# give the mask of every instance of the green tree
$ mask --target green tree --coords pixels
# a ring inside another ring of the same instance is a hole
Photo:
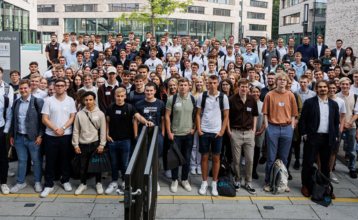
[[[115,22],[119,20],[125,22],[132,21],[136,21],[140,24],[151,25],[152,29],[152,35],[155,36],[155,27],[158,25],[162,27],[163,23],[168,25],[171,23],[165,18],[176,12],[186,13],[187,6],[193,5],[192,0],[179,1],[177,0],[147,0],[148,4],[142,7],[139,12],[133,12],[129,14],[123,13],[120,17],[115,19]]]
[[[272,39],[278,39],[279,35],[278,36],[279,24],[279,14],[280,0],[273,0],[273,4],[272,21],[272,34],[271,32]]]

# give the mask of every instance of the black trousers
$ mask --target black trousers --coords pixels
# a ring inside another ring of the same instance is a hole
[[[0,128],[0,172],[1,184],[6,184],[7,182],[8,169],[9,167],[8,160],[7,155],[8,157],[8,153],[6,145],[6,135],[4,132],[4,126]]]
[[[222,147],[221,150],[221,155],[220,157],[221,159],[223,155],[224,156],[227,158],[227,162],[230,164],[232,163],[233,159],[231,147],[231,144],[230,139],[228,135],[227,131],[225,131],[223,137]],[[225,151],[225,156],[224,154]]]
[[[292,141],[292,143],[290,151],[288,158],[287,166],[287,170],[289,170],[290,165],[292,157],[293,151],[294,149],[295,155],[295,159],[298,160],[300,159],[300,145],[301,141],[300,140],[298,141]]]
[[[87,182],[88,172],[87,173],[89,161],[91,157],[91,156],[95,151],[99,145],[99,141],[89,144],[79,144],[79,149],[80,147],[81,153],[79,154],[80,166],[80,175],[81,183],[85,185],[86,185]],[[101,173],[95,173],[96,183],[100,183],[101,181]]]
[[[317,136],[312,137],[306,141],[304,149],[304,155],[302,167],[302,172],[301,176],[302,180],[302,185],[307,186],[309,186],[311,178],[312,174],[313,176],[312,169],[313,165],[316,160],[318,153],[320,154],[321,167],[321,171],[325,176],[329,178],[330,170],[330,160],[333,149],[334,146],[329,146],[329,136],[328,134],[324,136],[315,135]]]

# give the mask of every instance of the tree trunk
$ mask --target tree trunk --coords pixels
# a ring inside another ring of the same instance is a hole
[[[151,22],[152,32],[152,36],[155,37],[155,31],[154,18],[155,18],[153,10],[153,6],[151,5]],[[153,2],[153,0],[150,0],[151,4]]]

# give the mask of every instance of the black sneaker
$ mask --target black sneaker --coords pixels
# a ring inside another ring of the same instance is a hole
[[[246,185],[245,187],[247,191],[251,194],[256,194],[256,190],[251,187],[253,186],[249,185]]]
[[[252,174],[252,178],[255,179],[259,179],[259,177],[256,171],[253,171]]]
[[[350,170],[350,177],[353,179],[357,179],[357,175],[356,171]]]
[[[259,164],[265,164],[267,160],[267,157],[266,159],[263,155],[259,160]]]
[[[234,185],[235,185],[235,189],[238,193],[240,191],[241,185],[239,182],[235,182]]]
[[[292,180],[293,179],[291,174],[289,170],[288,172],[288,180]]]

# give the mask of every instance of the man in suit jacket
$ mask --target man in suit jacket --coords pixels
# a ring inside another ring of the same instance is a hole
[[[337,58],[338,62],[339,65],[341,59],[341,57],[342,59],[345,53],[345,49],[342,48],[343,42],[342,40],[338,39],[336,42],[336,48],[331,51],[331,56],[333,56]]]
[[[20,81],[19,86],[21,97],[15,101],[12,108],[13,114],[10,132],[10,144],[15,147],[18,157],[18,175],[17,184],[9,190],[12,193],[16,193],[23,188],[26,187],[25,177],[27,168],[28,153],[29,151],[33,162],[34,171],[35,191],[40,193],[43,189],[41,184],[42,174],[41,144],[45,128],[42,122],[42,116],[41,112],[44,102],[43,100],[32,95],[31,94],[30,80],[26,79]]]
[[[323,35],[318,35],[317,38],[317,44],[314,46],[316,50],[316,55],[318,59],[323,56],[324,56],[325,52],[325,51],[328,47],[327,45],[323,44]]]
[[[84,62],[83,61],[83,52],[81,51],[77,51],[76,55],[77,61],[73,63],[71,63],[69,67],[72,68],[74,68],[76,72],[79,70],[85,69],[83,68],[86,66]]]
[[[311,195],[307,187],[309,186],[312,174],[312,167],[319,153],[321,164],[321,171],[328,179],[330,172],[330,158],[337,139],[339,135],[339,131],[340,117],[338,104],[327,97],[329,85],[327,81],[323,80],[318,80],[316,86],[317,96],[306,100],[304,104],[299,123],[299,128],[300,134],[304,137],[305,143],[303,165],[301,177],[302,179],[302,194],[307,197]],[[336,198],[333,195],[332,198]]]

